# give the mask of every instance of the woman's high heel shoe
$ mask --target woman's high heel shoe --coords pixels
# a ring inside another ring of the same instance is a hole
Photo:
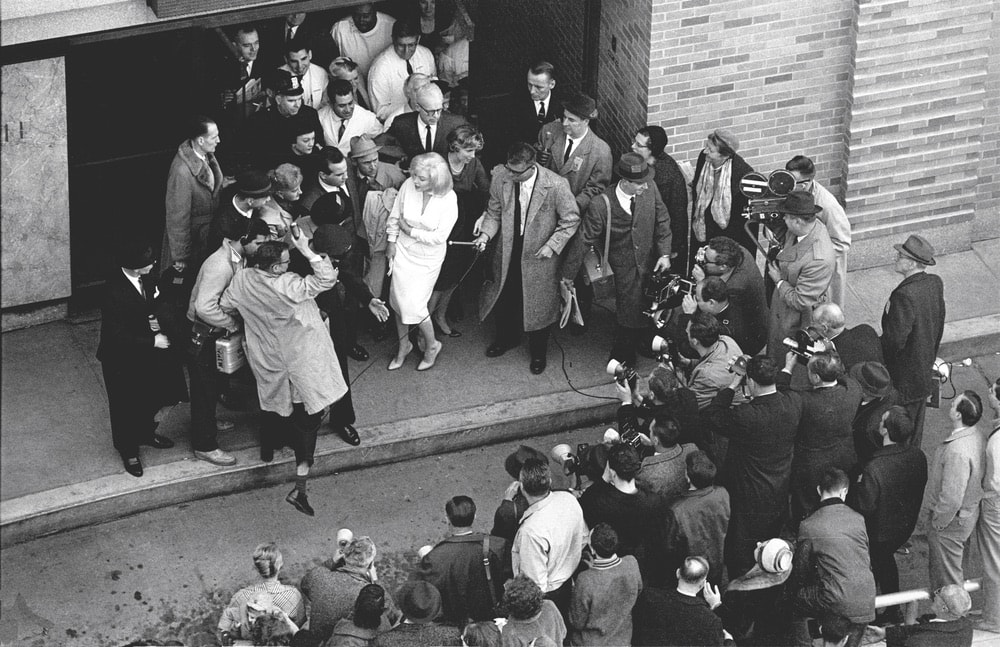
[[[404,338],[400,343],[398,354],[390,362],[388,366],[388,371],[396,370],[402,367],[405,361],[406,357],[413,349],[413,345],[409,340]]]
[[[424,371],[428,370],[434,366],[437,357],[443,346],[442,342],[436,342],[434,345],[427,349],[422,360],[417,367],[417,371]]]

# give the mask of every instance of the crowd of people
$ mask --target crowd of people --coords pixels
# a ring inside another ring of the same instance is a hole
[[[594,307],[594,282],[614,281],[616,327],[607,356],[620,364],[618,430],[579,456],[561,448],[559,464],[590,485],[554,491],[547,456],[524,447],[507,462],[514,479],[489,536],[471,532],[476,507],[469,497],[453,497],[446,509],[455,534],[424,556],[412,582],[394,596],[377,585],[371,539],[349,541],[336,567],[309,573],[299,592],[276,582],[282,558],[274,545],[262,545],[253,559],[265,581],[237,595],[219,630],[246,638],[262,624],[275,632],[339,644],[723,644],[809,644],[809,619],[819,619],[829,644],[858,645],[865,627],[876,621],[875,594],[900,588],[894,556],[927,510],[930,577],[941,624],[971,636],[962,562],[965,545],[975,534],[989,572],[983,628],[1000,632],[997,586],[1000,526],[997,439],[979,426],[985,407],[974,390],[955,395],[949,409],[955,428],[927,460],[922,448],[924,416],[945,317],[944,283],[925,269],[935,264],[933,245],[917,234],[896,245],[895,271],[903,277],[885,304],[880,335],[869,325],[846,328],[844,306],[851,227],[841,204],[817,181],[814,161],[796,154],[784,167],[794,185],[763,219],[740,184],[754,169],[739,154],[739,136],[722,127],[709,133],[694,167],[667,154],[668,134],[660,125],[644,125],[618,160],[590,125],[599,118],[598,102],[584,93],[559,94],[555,67],[544,60],[531,64],[504,117],[503,163],[488,171],[481,159],[484,135],[461,114],[473,25],[461,2],[418,1],[416,13],[396,19],[362,4],[327,29],[316,30],[304,14],[290,14],[266,51],[253,24],[234,32],[235,82],[221,89],[237,120],[195,116],[168,172],[159,276],[151,241],[120,240],[103,304],[100,348],[115,446],[129,475],[143,476],[139,447],[169,448],[174,441],[155,432],[165,410],[189,399],[194,456],[222,467],[237,463],[217,440],[233,424],[216,417],[216,402],[236,403],[232,373],[253,384],[260,413],[260,458],[268,463],[284,445],[295,450],[295,485],[285,500],[311,517],[307,481],[323,419],[348,443],[359,445],[347,360],[369,361],[361,333],[383,341],[393,321],[398,344],[387,368],[395,372],[419,349],[418,372],[433,369],[447,339],[461,335],[449,314],[474,300],[496,330],[485,356],[501,357],[527,336],[530,374],[545,372],[549,337],[558,324],[585,335]],[[641,396],[632,367],[639,354],[660,359]],[[903,621],[899,608],[880,614],[881,624]],[[219,123],[236,124],[223,149]],[[487,259],[467,283],[478,252]],[[679,291],[657,291],[667,278]],[[230,178],[221,163],[241,169]]]

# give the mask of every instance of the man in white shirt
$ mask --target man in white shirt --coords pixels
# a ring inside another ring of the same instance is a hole
[[[349,81],[338,79],[331,82],[327,90],[329,103],[319,110],[319,118],[324,131],[325,138],[328,143],[339,148],[344,155],[350,154],[350,143],[353,137],[367,134],[373,139],[382,133],[382,124],[371,111],[357,105],[353,86]]]
[[[539,586],[547,598],[553,601],[563,614],[567,614],[571,595],[571,578],[581,560],[583,546],[587,539],[588,531],[580,505],[574,495],[566,491],[552,491],[548,464],[541,459],[532,458],[525,461],[519,476],[520,489],[529,504],[523,515],[512,545],[512,564],[515,577],[522,574],[527,576]]]
[[[318,109],[326,103],[326,89],[329,81],[326,71],[319,66],[311,64],[312,54],[311,46],[302,38],[295,38],[286,44],[284,56],[287,63],[280,68],[298,77],[303,91],[303,104]]]
[[[392,28],[392,44],[376,57],[371,66],[368,76],[369,95],[372,102],[372,108],[378,118],[383,120],[396,109],[407,104],[403,90],[404,81],[412,74],[418,72],[433,76],[437,75],[433,54],[425,47],[419,45],[420,31],[418,26],[408,21],[397,21]]]
[[[355,7],[352,15],[337,22],[331,30],[331,35],[343,56],[349,57],[357,63],[362,75],[367,75],[372,63],[376,56],[392,44],[392,31],[395,19],[387,14],[375,11],[373,3],[367,3]]]

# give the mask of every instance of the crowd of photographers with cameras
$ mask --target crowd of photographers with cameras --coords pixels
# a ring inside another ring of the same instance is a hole
[[[169,170],[161,275],[156,278],[149,241],[123,241],[103,309],[100,349],[116,447],[129,474],[143,476],[139,446],[171,447],[156,425],[172,404],[189,399],[194,456],[224,467],[237,461],[217,440],[233,424],[216,417],[217,400],[234,406],[233,373],[253,384],[260,410],[260,458],[267,463],[285,445],[296,452],[295,486],[285,500],[305,515],[315,515],[305,487],[324,419],[348,443],[359,446],[348,361],[369,362],[362,335],[398,336],[388,371],[399,370],[417,346],[417,372],[433,369],[448,340],[460,336],[454,317],[470,302],[494,333],[485,356],[500,357],[527,339],[530,376],[546,371],[549,337],[561,329],[591,337],[595,362],[607,361],[622,403],[616,425],[598,442],[544,452],[522,446],[504,466],[513,478],[489,534],[474,533],[475,502],[461,495],[446,502],[452,536],[423,554],[410,582],[393,595],[378,586],[371,539],[346,537],[333,564],[308,574],[299,589],[279,583],[280,550],[261,544],[253,559],[265,582],[239,592],[219,624],[225,638],[250,639],[261,615],[298,644],[637,645],[811,645],[811,633],[833,645],[859,645],[867,633],[901,645],[930,631],[932,644],[971,644],[972,627],[962,559],[970,540],[978,545],[985,573],[981,629],[1000,633],[1000,510],[999,437],[976,391],[957,393],[949,408],[954,430],[925,457],[921,434],[945,317],[943,283],[925,269],[935,264],[933,243],[916,234],[894,245],[899,282],[885,304],[880,335],[867,324],[847,329],[844,309],[851,227],[841,203],[817,180],[813,160],[798,153],[780,170],[761,174],[739,155],[739,136],[724,128],[709,133],[694,165],[667,154],[668,134],[660,125],[643,126],[618,160],[592,127],[600,118],[597,100],[582,93],[560,95],[555,67],[543,61],[532,64],[505,114],[502,142],[487,142],[466,114],[463,74],[455,71],[456,42],[473,34],[467,14],[420,0],[417,18],[393,18],[364,4],[335,22],[323,47],[303,38],[303,14],[289,15],[282,59],[265,68],[257,26],[242,26],[233,37],[241,94],[222,93],[246,120],[196,117]],[[911,608],[875,609],[875,596],[900,590],[895,554],[905,549],[922,513],[926,518],[934,619],[917,622]],[[614,339],[602,340],[589,325],[599,284],[614,290]],[[239,172],[228,178],[215,153],[223,140],[231,146]],[[641,379],[635,368],[638,354],[656,359],[657,367]],[[489,172],[481,159],[486,144],[501,162]],[[260,106],[251,107],[248,91],[260,91]],[[988,401],[1000,417],[996,385]],[[237,132],[221,132],[220,123],[239,123]]]

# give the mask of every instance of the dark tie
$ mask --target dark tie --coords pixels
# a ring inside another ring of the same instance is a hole
[[[543,122],[546,116],[545,111],[544,102],[539,102],[539,106],[538,113],[537,117],[539,122]]]
[[[431,129],[430,125],[426,125],[426,132],[424,145],[425,147],[425,151],[430,152],[433,148],[433,143],[431,133]]]
[[[520,194],[521,184],[518,182],[514,182],[514,228],[513,233],[515,237],[521,236],[521,221],[522,215],[521,211]]]
[[[286,39],[286,43],[292,40],[294,36],[293,31],[293,29],[290,25],[287,29]]]
[[[413,74],[414,72],[413,68],[409,60],[406,61],[406,66],[407,74],[408,76]]]
[[[633,196],[630,200],[630,207],[629,211],[631,215],[635,215],[635,206],[636,200]]]
[[[346,119],[341,121],[341,123],[338,129],[337,139],[338,144],[342,139],[345,133],[347,120]]]
[[[564,155],[563,161],[564,165],[568,160],[571,155],[573,145],[573,141],[567,137],[567,143]]]

